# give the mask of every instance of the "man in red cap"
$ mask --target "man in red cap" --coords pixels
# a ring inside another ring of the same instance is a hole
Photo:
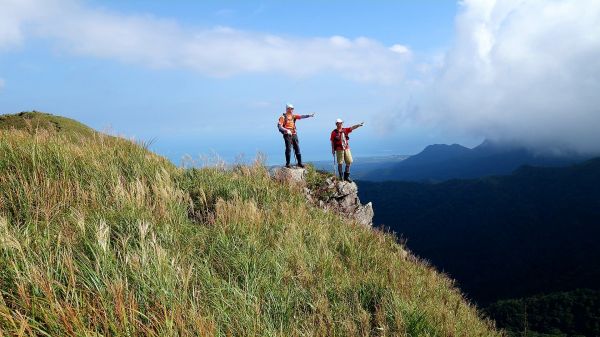
[[[336,128],[332,132],[330,138],[332,149],[332,154],[336,155],[338,167],[338,172],[340,180],[351,182],[353,181],[349,178],[350,172],[350,166],[353,161],[349,145],[349,138],[348,134],[354,130],[364,125],[364,122],[348,128],[343,128],[343,121],[339,117],[336,121]],[[342,176],[342,165],[345,161],[345,170]]]
[[[298,115],[294,114],[294,106],[289,103],[286,106],[286,111],[283,115],[279,117],[278,124],[278,129],[283,135],[285,146],[286,168],[291,168],[290,164],[291,148],[293,147],[295,155],[297,159],[297,166],[302,168],[304,167],[300,151],[295,122],[300,119],[314,117],[315,113],[308,115]]]

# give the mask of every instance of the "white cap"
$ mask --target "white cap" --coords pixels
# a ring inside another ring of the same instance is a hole
[[[339,123],[343,123],[343,120],[339,118],[337,119],[336,120],[336,124]]]
[[[294,107],[291,103],[287,103],[286,105],[286,109],[289,108],[294,109]]]

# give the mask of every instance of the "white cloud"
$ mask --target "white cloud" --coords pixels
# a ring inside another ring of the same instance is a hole
[[[405,54],[410,52],[410,49],[406,46],[400,44],[396,44],[392,46],[391,45],[390,50],[399,54]]]
[[[88,8],[78,1],[64,0],[0,0],[0,6],[3,11],[0,15],[0,47],[9,47],[23,42],[27,36],[43,37],[55,41],[64,49],[77,54],[107,58],[153,67],[175,67],[192,69],[206,75],[219,77],[251,72],[275,72],[295,76],[307,76],[330,71],[355,80],[391,83],[401,80],[409,49],[400,50],[398,45],[389,48],[374,40],[362,37],[351,39],[339,36],[306,38],[278,36],[264,33],[242,31],[226,27],[218,27],[210,29],[198,29],[183,27],[176,22],[145,15],[124,15],[104,10]]]
[[[38,7],[34,1],[28,0],[0,0],[0,50],[18,46],[22,43],[25,34],[23,26],[43,17],[43,8]]]
[[[467,0],[462,3],[462,12],[457,16],[455,43],[438,69],[438,75],[423,92],[424,97],[418,108],[407,114],[419,121],[437,124],[493,139],[518,142],[537,148],[556,149],[565,148],[588,152],[600,152],[600,11],[600,3],[596,0],[509,0],[501,1]]]

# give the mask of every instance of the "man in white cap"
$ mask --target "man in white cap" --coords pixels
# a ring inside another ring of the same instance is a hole
[[[364,125],[364,122],[348,128],[344,128],[342,119],[338,118],[336,121],[336,128],[332,132],[330,138],[332,149],[332,154],[335,154],[338,166],[338,172],[340,180],[351,182],[353,181],[349,178],[350,172],[350,166],[353,161],[348,142],[349,142],[349,138],[348,134],[354,130]],[[342,176],[342,165],[345,161],[345,170]]]
[[[315,113],[308,115],[300,115],[294,114],[294,106],[289,103],[286,106],[286,111],[283,115],[279,117],[278,124],[278,129],[283,135],[285,146],[286,168],[291,168],[290,164],[291,148],[293,147],[295,155],[297,159],[297,166],[302,168],[304,167],[300,151],[295,122],[300,119],[314,117]]]

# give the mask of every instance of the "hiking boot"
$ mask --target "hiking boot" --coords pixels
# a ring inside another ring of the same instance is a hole
[[[297,162],[297,167],[303,168],[305,167],[302,162],[302,159],[300,154],[298,154],[297,156],[298,164]]]
[[[285,168],[291,169],[292,168],[290,164],[288,163],[286,163]]]
[[[344,172],[344,181],[346,181],[350,183],[354,182],[349,178],[350,173],[348,172]]]
[[[290,154],[286,152],[285,155],[285,167],[290,168],[291,168],[290,163]]]

